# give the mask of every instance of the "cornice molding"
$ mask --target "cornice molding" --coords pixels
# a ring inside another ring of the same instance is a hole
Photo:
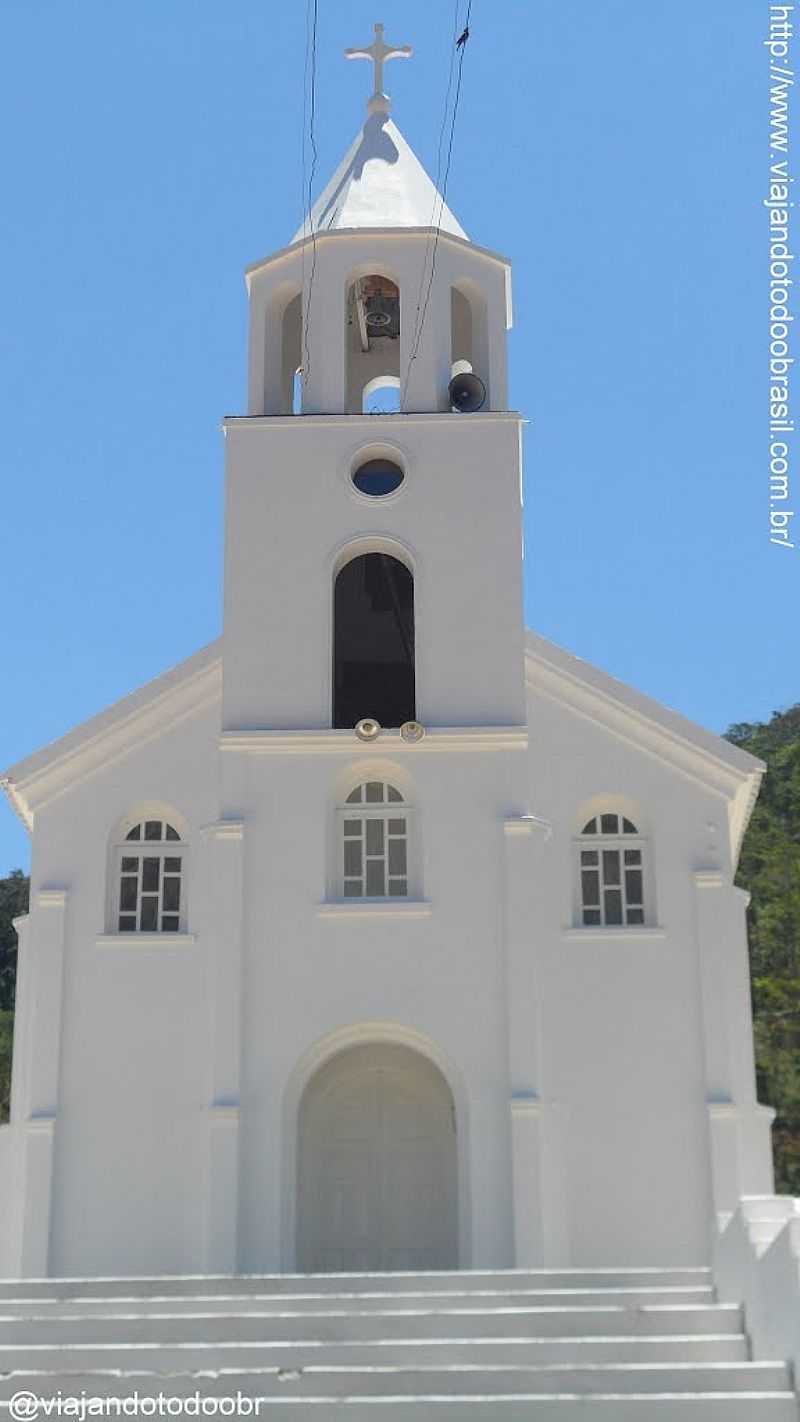
[[[98,770],[111,767],[131,752],[139,749],[221,698],[222,659],[219,643],[214,643],[176,667],[147,683],[55,742],[13,766],[0,779],[0,784],[26,827],[32,830],[35,811],[50,803]]]
[[[535,1092],[516,1092],[510,1098],[510,1108],[512,1117],[517,1118],[533,1117],[538,1119],[544,1114],[545,1104],[540,1096]]]
[[[68,891],[64,888],[51,887],[39,889],[35,897],[35,904],[37,908],[46,909],[62,909],[67,905]]]
[[[726,883],[725,877],[721,870],[717,869],[701,869],[693,872],[694,883],[698,889],[719,889],[725,887]]]
[[[212,1102],[208,1108],[208,1114],[212,1124],[231,1125],[238,1125],[240,1118],[240,1106],[238,1102],[221,1102]]]
[[[222,731],[219,740],[220,750],[263,755],[341,755],[373,758],[390,750],[392,755],[418,756],[438,752],[462,753],[513,750],[526,750],[528,746],[528,729],[526,725],[503,727],[428,727],[423,741],[406,742],[397,730],[384,730],[376,741],[361,742],[352,731],[327,729],[303,730],[237,729]]]
[[[315,232],[300,238],[274,253],[247,266],[245,270],[245,282],[249,293],[252,278],[263,270],[301,255],[303,246],[319,246],[344,241],[352,245],[360,240],[373,247],[382,240],[424,241],[428,243],[434,237],[439,244],[450,244],[490,260],[504,268],[510,269],[510,259],[495,251],[478,245],[465,237],[433,227],[357,227]]]
[[[223,433],[240,429],[252,432],[270,429],[302,429],[318,425],[327,429],[342,427],[354,433],[361,422],[375,439],[375,415],[332,413],[328,414],[282,415],[225,415],[221,426]],[[380,415],[380,434],[385,438],[391,430],[402,430],[412,424],[450,421],[454,418],[449,410],[428,412],[395,412]],[[494,411],[476,411],[469,416],[470,427],[476,422],[487,424],[525,424],[525,417],[519,412],[512,410]]]
[[[710,1120],[730,1120],[737,1121],[754,1117],[762,1119],[770,1125],[777,1115],[775,1109],[758,1102],[740,1104],[731,1099],[726,1100],[718,1099],[708,1099],[707,1106]]]
[[[552,823],[540,817],[530,814],[518,816],[510,816],[505,818],[503,822],[504,833],[508,837],[528,837],[535,834],[541,836],[545,843],[551,841],[553,834],[553,827]]]
[[[33,1113],[25,1120],[24,1125],[28,1133],[35,1133],[53,1135],[57,1119],[55,1112],[42,1111]]]
[[[619,739],[678,771],[694,782],[703,784],[729,800],[733,799],[742,783],[744,773],[673,734],[670,730],[645,716],[635,708],[612,697],[590,683],[571,676],[557,667],[538,660],[536,676],[528,678],[528,685],[535,693],[560,706],[566,705],[574,714],[601,726]]]
[[[225,819],[203,826],[202,833],[218,841],[226,841],[241,842],[244,838],[244,821],[239,819]]]
[[[607,730],[611,735],[724,798],[728,808],[728,825],[731,856],[735,867],[745,832],[766,766],[755,757],[692,722],[686,718],[551,643],[529,630],[526,636],[526,684],[532,692]]]

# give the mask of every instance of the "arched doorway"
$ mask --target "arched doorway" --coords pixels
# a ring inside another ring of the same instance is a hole
[[[300,1105],[298,1135],[297,1260],[304,1272],[424,1270],[458,1267],[457,1151],[455,1109],[450,1088],[439,1070],[427,1058],[403,1045],[376,1043],[350,1047],[320,1067],[307,1086]]]
[[[334,590],[333,700],[332,717],[334,729],[351,729],[361,718],[374,718],[384,727],[400,727],[405,721],[415,719],[414,578],[404,563],[384,552],[371,552],[351,559],[337,574]]]

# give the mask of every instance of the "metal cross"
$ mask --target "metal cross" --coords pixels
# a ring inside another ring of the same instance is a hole
[[[347,48],[344,52],[346,59],[367,59],[373,61],[375,68],[375,90],[368,104],[369,112],[389,112],[389,99],[383,90],[383,67],[385,62],[393,58],[411,57],[413,50],[410,46],[394,46],[386,44],[383,39],[384,27],[382,23],[375,23],[374,28],[375,38],[373,44],[366,48]]]

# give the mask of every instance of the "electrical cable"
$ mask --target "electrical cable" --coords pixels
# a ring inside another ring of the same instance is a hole
[[[317,261],[316,234],[312,205],[312,193],[318,155],[315,134],[316,92],[316,62],[318,11],[318,0],[309,0],[307,12],[307,39],[306,60],[309,123],[308,128],[311,153],[311,162],[306,194],[304,192],[304,206],[307,202],[308,220],[312,242],[312,258],[303,325],[303,388],[307,387],[311,366],[309,334],[310,328],[311,301]],[[303,242],[303,286],[305,286],[305,245],[306,235],[304,231]],[[303,169],[305,175],[305,115],[304,111]]]
[[[441,218],[445,202],[452,156],[455,129],[460,97],[464,58],[467,46],[465,41],[458,50],[459,57],[455,97],[453,107],[445,170],[441,193],[441,205],[433,243],[430,274],[418,326],[415,326],[415,336],[412,351],[409,358],[401,400],[401,409],[405,404],[405,397],[412,364],[416,358],[423,333],[435,272],[437,251],[441,228]],[[468,0],[464,30],[468,33],[472,6],[472,0]],[[456,16],[459,9],[456,5]]]
[[[433,203],[420,274],[414,320],[414,328],[410,345],[411,352],[416,350],[419,324],[431,245],[436,224],[436,211],[442,200],[440,188],[443,142],[448,119],[454,69],[457,51],[454,43],[451,43],[448,79],[437,148],[437,160]],[[455,0],[453,22],[453,41],[459,32],[459,12],[461,0]],[[411,358],[407,365],[407,369],[401,392],[400,407],[403,408],[411,364]]]

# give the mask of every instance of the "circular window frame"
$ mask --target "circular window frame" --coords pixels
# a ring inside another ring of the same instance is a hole
[[[342,469],[342,473],[351,497],[361,504],[373,507],[384,507],[403,497],[409,481],[410,463],[408,456],[404,450],[393,444],[381,442],[371,442],[358,447],[348,455]],[[382,460],[395,464],[400,470],[402,477],[397,487],[388,493],[380,494],[370,494],[359,489],[354,482],[355,476],[360,468],[373,460]]]

